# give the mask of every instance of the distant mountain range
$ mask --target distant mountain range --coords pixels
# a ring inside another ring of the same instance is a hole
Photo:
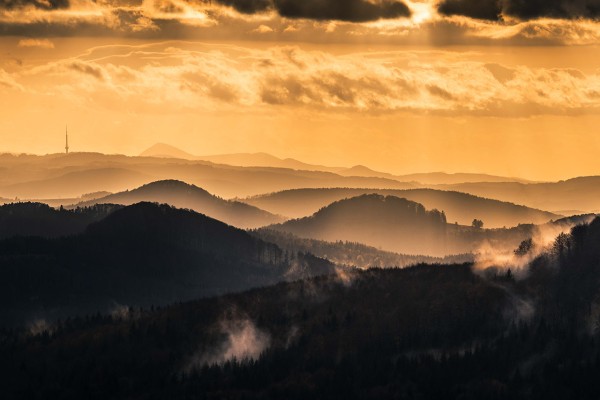
[[[64,173],[63,175],[53,176],[57,171],[48,171],[48,177],[1,186],[0,190],[6,197],[15,197],[27,199],[56,198],[77,197],[85,193],[106,190],[112,191],[119,190],[125,190],[133,185],[137,186],[152,180],[152,176],[141,172],[115,167],[96,168],[92,165],[81,170],[76,170]]]
[[[198,213],[150,203],[140,203],[116,210],[104,218],[87,226],[81,234],[56,238],[58,230],[49,232],[47,236],[17,236],[0,240],[0,325],[28,322],[37,318],[54,319],[70,315],[100,311],[107,312],[121,305],[139,305],[147,307],[247,289],[283,280],[335,272],[334,265],[327,261],[310,255],[298,254],[290,257],[277,246],[254,237],[245,232]],[[54,225],[70,228],[79,214],[75,211],[62,211],[55,215]]]
[[[384,178],[404,182],[417,182],[423,184],[451,184],[467,182],[512,182],[529,183],[530,181],[524,179],[483,174],[467,173],[456,173],[452,174],[443,172],[421,173],[402,175],[394,175],[389,173],[376,171],[362,165],[358,165],[351,167],[334,167],[310,164],[291,158],[282,159],[264,152],[254,153],[240,153],[200,156],[193,155],[168,144],[159,143],[152,146],[140,154],[140,156],[209,161],[213,163],[247,167],[266,167],[285,168],[298,170],[330,172],[344,176]]]
[[[190,209],[239,228],[255,228],[283,221],[285,219],[250,205],[241,202],[225,200],[212,195],[208,192],[196,186],[187,184],[183,182],[174,180],[165,180],[147,184],[135,189],[106,196],[77,204],[75,206],[87,206],[95,204],[110,203],[114,204],[129,205],[141,202],[150,202],[165,203],[180,208]]]
[[[319,166],[315,166],[315,170],[270,167],[266,166],[247,167],[213,163],[209,161],[154,157],[132,157],[94,153],[72,153],[41,156],[0,154],[0,198],[30,200],[52,199],[52,205],[69,204],[84,194],[103,191],[112,193],[120,192],[159,180],[176,179],[195,185],[223,198],[241,198],[292,189],[311,188],[342,188],[391,189],[400,190],[426,188],[461,192],[522,205],[559,214],[571,210],[576,213],[595,212],[600,209],[600,176],[582,177],[551,183],[523,183],[507,178],[475,174],[447,174],[439,173],[398,176],[376,172],[360,166],[331,172],[318,170]],[[487,216],[489,226],[512,225],[503,221],[493,222],[494,216]],[[525,221],[538,221],[534,215],[528,214]],[[458,213],[449,220],[464,221]],[[486,180],[489,182],[470,182],[470,180]],[[457,180],[466,182],[448,184]],[[415,179],[426,182],[431,183],[417,183]]]
[[[212,193],[224,198],[243,197],[292,188],[311,187],[371,187],[411,188],[415,185],[384,178],[348,177],[329,172],[298,170],[286,168],[260,167],[242,167],[211,163],[207,161],[193,161],[178,159],[150,157],[129,157],[121,155],[107,155],[95,153],[72,153],[41,156],[25,155],[18,156],[6,154],[0,155],[0,168],[3,172],[0,177],[0,197],[12,199],[70,199],[79,197],[84,193],[103,191],[119,192],[158,180],[173,179],[184,181],[199,186]]]
[[[298,218],[308,216],[335,201],[370,193],[396,196],[420,203],[428,209],[436,209],[444,211],[449,222],[457,222],[463,225],[469,225],[476,218],[484,221],[486,227],[494,228],[515,226],[519,224],[528,223],[538,224],[547,222],[552,219],[560,218],[560,215],[514,204],[458,192],[426,189],[393,190],[379,189],[325,188],[321,189],[296,189],[256,196],[244,199],[242,201],[273,213],[287,216],[291,218]]]
[[[207,161],[218,164],[225,164],[234,166],[251,167],[269,167],[282,168],[311,171],[320,171],[336,173],[346,169],[343,167],[330,167],[310,164],[290,158],[282,159],[267,153],[262,152],[254,153],[239,153],[215,155],[198,156],[190,154],[173,146],[162,143],[157,143],[140,154],[143,157],[153,157],[170,158],[192,160],[200,160]]]
[[[453,190],[517,203],[546,210],[580,210],[586,212],[597,212],[600,208],[600,176],[589,176],[587,177],[579,177],[557,182],[524,184],[515,182],[496,182],[464,183],[449,185],[441,185],[436,187],[445,190]]]

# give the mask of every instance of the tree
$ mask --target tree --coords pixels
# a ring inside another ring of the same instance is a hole
[[[472,222],[472,226],[477,229],[482,229],[484,225],[484,223],[483,221],[478,219],[474,219]]]
[[[523,240],[520,244],[517,249],[514,250],[514,254],[517,256],[521,257],[526,255],[527,254],[533,249],[534,245],[534,244],[531,238],[530,238],[526,240]]]

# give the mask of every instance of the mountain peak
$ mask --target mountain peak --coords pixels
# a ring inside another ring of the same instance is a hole
[[[196,211],[231,225],[242,228],[256,228],[281,221],[282,218],[248,204],[222,199],[197,186],[182,181],[170,179],[152,182],[131,190],[117,193],[98,199],[83,203],[84,204],[111,203],[125,205],[130,205],[141,202],[148,202],[159,203]]]
[[[141,153],[140,152],[140,156],[147,157],[171,158],[175,158],[186,159],[191,160],[197,157],[171,145],[163,143],[157,143],[152,146]]]
[[[165,190],[190,193],[193,192],[199,194],[207,195],[212,197],[214,196],[204,189],[195,185],[184,182],[179,180],[173,179],[165,179],[148,183],[130,191],[131,193],[136,191],[140,192],[158,190]]]

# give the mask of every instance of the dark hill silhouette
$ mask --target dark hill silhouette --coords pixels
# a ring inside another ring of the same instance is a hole
[[[366,194],[349,199],[341,200],[321,209],[312,216],[294,220],[278,225],[272,225],[271,229],[289,232],[304,237],[329,241],[344,240],[358,242],[392,251],[411,254],[439,255],[445,253],[446,223],[445,215],[438,210],[428,211],[420,204],[404,199],[391,196],[383,196],[375,194]]]
[[[560,217],[559,215],[510,203],[453,191],[447,191],[427,189],[392,190],[386,189],[321,188],[323,189],[297,189],[256,196],[244,199],[242,201],[268,211],[293,218],[298,218],[310,215],[319,209],[335,201],[364,194],[374,193],[405,198],[423,205],[429,209],[436,209],[444,211],[449,222],[457,222],[464,225],[470,224],[474,218],[483,220],[486,227],[494,228],[515,226],[519,224],[527,223],[540,224]]]
[[[428,365],[438,358],[427,355],[426,349],[460,350],[478,342],[488,343],[509,327],[510,321],[502,315],[511,309],[506,291],[472,273],[468,265],[441,266],[421,266],[403,270],[372,270],[352,275],[350,284],[331,276],[273,286],[240,294],[192,302],[155,311],[130,310],[114,317],[77,318],[57,325],[54,333],[19,340],[8,348],[9,339],[0,344],[8,349],[0,364],[6,378],[5,393],[26,392],[30,397],[49,398],[58,380],[73,398],[85,397],[88,387],[96,382],[95,394],[100,398],[167,398],[174,399],[196,397],[243,399],[319,398],[338,399],[393,398],[401,384],[388,384],[410,380],[407,389],[425,399],[441,398],[449,387],[459,395],[471,389],[463,386],[463,376],[471,374],[468,380],[480,381],[473,365],[465,372],[469,358],[461,364],[458,356],[434,370],[412,371],[410,366]],[[258,360],[228,359],[236,356],[242,358],[246,350]],[[486,366],[495,366],[503,372],[506,367],[501,363],[489,362]],[[212,357],[225,364],[208,366]],[[427,382],[418,378],[427,373]],[[373,396],[357,395],[369,391]],[[424,396],[432,392],[438,396]]]
[[[45,204],[39,203],[25,202],[23,203],[11,203],[0,206],[0,239],[16,236],[38,236],[51,238],[76,234],[84,231],[88,225],[105,217],[122,206],[107,204],[77,208],[73,210],[55,209]]]
[[[175,180],[165,180],[147,184],[135,189],[106,196],[76,205],[83,206],[94,204],[109,203],[129,205],[144,201],[170,204],[175,207],[190,209],[240,228],[255,228],[283,221],[284,218],[277,216],[248,204],[235,201],[230,201],[219,198],[196,186]]]
[[[38,334],[6,331],[0,333],[0,371],[4,379],[3,394],[9,398],[53,398],[59,389],[69,399],[87,398],[92,387],[97,398],[188,398],[266,399],[461,399],[599,399],[600,345],[598,338],[600,259],[600,218],[589,224],[578,226],[555,240],[552,248],[529,263],[522,279],[516,279],[512,270],[474,272],[471,265],[420,266],[404,269],[355,271],[342,280],[333,275],[277,285],[238,294],[180,304],[158,310],[131,309],[114,316],[91,316],[76,318],[38,330]]]
[[[18,237],[0,241],[0,320],[4,323],[25,322],[37,317],[51,319],[84,312],[107,311],[121,304],[146,306],[163,304],[246,289],[286,279],[333,272],[333,264],[309,255],[298,255],[291,259],[277,246],[253,237],[246,232],[195,212],[149,203],[139,203],[116,211],[105,218],[88,226],[84,233],[74,236],[53,239]]]

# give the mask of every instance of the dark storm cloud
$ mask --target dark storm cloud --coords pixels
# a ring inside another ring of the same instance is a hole
[[[444,0],[439,5],[438,10],[441,14],[448,15],[460,15],[478,19],[493,20],[498,19],[501,12],[499,1],[495,0]]]
[[[275,0],[276,7],[280,15],[290,18],[306,18],[320,20],[339,20],[357,22],[362,22],[380,19],[385,19],[410,16],[410,11],[404,3],[386,0],[374,3],[363,0]]]
[[[568,19],[577,18],[596,18],[600,16],[600,0],[512,0],[508,1],[504,1],[504,11],[509,15],[513,15],[522,19],[533,19],[541,17],[562,18]]]
[[[47,10],[64,9],[69,7],[69,0],[0,0],[0,10],[9,10],[27,7],[32,6],[39,9]]]
[[[354,22],[362,22],[410,16],[410,10],[404,3],[394,0],[381,0],[374,2],[363,0],[216,0],[217,3],[235,8],[239,12],[250,14],[271,10],[275,10],[279,15],[289,18],[301,18],[319,20],[336,20]]]
[[[248,14],[252,14],[265,11],[272,8],[273,4],[273,0],[216,0],[213,2],[232,7],[242,13]]]
[[[501,14],[523,20],[530,20],[540,18],[557,18],[566,19],[589,18],[595,19],[600,17],[600,0],[443,0],[438,7],[439,12],[446,15],[461,15],[478,19],[495,20],[499,19]]]

